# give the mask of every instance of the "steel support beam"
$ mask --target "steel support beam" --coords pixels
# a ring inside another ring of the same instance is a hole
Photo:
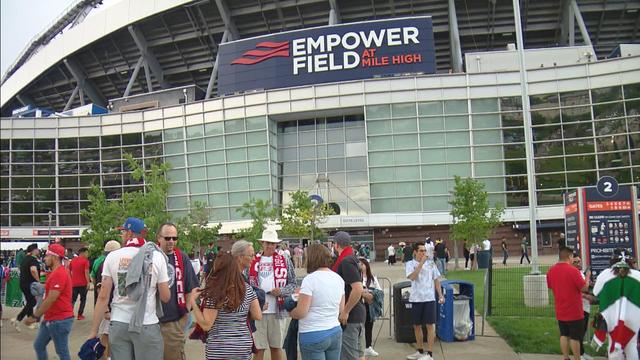
[[[228,7],[224,0],[215,0],[217,8],[222,18],[227,30],[229,30],[229,40],[236,40],[240,39],[240,34],[231,15],[231,12]]]
[[[147,84],[148,92],[152,92],[153,91],[153,87],[152,83],[150,70],[147,62],[145,61],[144,60],[143,64],[145,72],[145,76]]]
[[[73,76],[77,83],[80,88],[81,98],[82,103],[82,96],[83,92],[86,92],[92,102],[100,106],[106,106],[107,103],[104,97],[87,76],[86,76],[84,71],[81,67],[76,61],[71,58],[65,58],[63,61],[70,72]]]
[[[141,30],[137,27],[130,25],[128,28],[129,32],[141,53],[144,58],[145,62],[151,70],[156,79],[162,88],[165,89],[170,88],[170,86],[164,79],[164,73],[153,51],[149,46]]]
[[[133,85],[136,80],[138,76],[139,71],[144,61],[144,57],[142,56],[141,55],[135,66],[131,76],[128,82],[127,86],[123,95],[123,97],[127,97],[129,94]]]
[[[29,96],[25,94],[18,94],[17,96],[16,94],[16,98],[23,106],[27,106],[30,105],[35,107],[36,105],[35,101]]]
[[[339,9],[337,4],[337,0],[329,0],[330,6],[329,21],[329,25],[333,25],[336,24],[341,23],[341,17]]]
[[[78,84],[74,89],[67,102],[63,110],[64,111],[68,111],[71,106],[80,89],[80,87]]]
[[[566,46],[568,44],[567,41],[569,37],[570,29],[570,19],[572,16],[571,12],[572,10],[571,4],[571,0],[563,0],[561,5],[560,36],[560,42],[559,40],[560,45]]]
[[[591,46],[593,46],[587,29],[583,19],[579,8],[575,0],[571,0],[571,6],[579,27],[581,34],[586,45]]]
[[[219,52],[217,52],[216,57],[212,71],[209,79],[208,84],[205,95],[205,99],[209,99],[211,96],[216,78],[217,78],[218,66],[219,56]],[[229,33],[226,29],[222,37],[220,44],[225,43],[228,39],[228,33]]]
[[[458,25],[455,4],[455,0],[448,0],[449,33],[450,37],[451,59],[452,70],[457,73],[462,71],[462,57],[461,48]]]

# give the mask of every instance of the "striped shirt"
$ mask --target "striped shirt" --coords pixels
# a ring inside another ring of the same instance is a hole
[[[230,360],[246,360],[251,359],[253,340],[248,325],[247,317],[250,309],[250,305],[252,301],[257,299],[256,295],[252,287],[245,282],[245,296],[243,302],[236,310],[230,311],[224,308],[218,310],[218,314],[213,325],[208,334],[205,350],[207,360],[221,359]],[[204,308],[215,309],[215,302],[209,298],[205,300]]]

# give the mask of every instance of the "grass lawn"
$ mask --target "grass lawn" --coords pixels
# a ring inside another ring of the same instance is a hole
[[[530,267],[494,268],[492,292],[493,292],[492,315],[486,319],[496,331],[518,353],[560,353],[559,342],[559,333],[553,305],[553,295],[549,291],[549,305],[545,307],[534,308],[525,306],[524,301],[523,277],[530,273]],[[485,271],[448,271],[447,280],[461,280],[468,281],[474,284],[474,300],[477,313],[483,313],[484,287]],[[586,352],[592,355],[605,355],[604,348],[597,354],[589,345]],[[540,269],[543,274],[548,270],[548,266]],[[592,306],[592,313],[596,312],[596,308]]]

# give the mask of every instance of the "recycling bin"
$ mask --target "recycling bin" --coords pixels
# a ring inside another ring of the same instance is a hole
[[[402,281],[404,282],[397,283],[393,285],[394,331],[396,342],[409,343],[415,342],[415,336],[412,321],[412,305],[409,301],[409,297],[411,285],[411,281]]]
[[[441,341],[448,342],[474,340],[475,336],[474,311],[474,286],[471,282],[456,280],[446,280],[441,283],[445,300],[438,308],[438,315],[436,327],[436,334]]]
[[[481,269],[487,269],[492,260],[492,254],[490,250],[481,250],[476,253],[478,268]]]

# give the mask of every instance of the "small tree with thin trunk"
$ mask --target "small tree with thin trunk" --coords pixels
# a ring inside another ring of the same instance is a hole
[[[282,233],[284,235],[301,239],[307,238],[313,240],[322,240],[326,239],[326,233],[321,229],[317,225],[326,221],[327,216],[333,214],[333,209],[325,203],[318,204],[311,200],[307,191],[298,190],[298,191],[290,193],[291,197],[291,202],[282,208],[282,213],[280,219],[282,226]]]
[[[458,269],[458,257],[457,240],[467,240],[469,246],[476,245],[482,240],[488,237],[492,230],[501,223],[500,218],[504,212],[504,208],[503,204],[497,204],[491,209],[488,199],[488,194],[483,183],[477,180],[470,178],[463,179],[459,176],[455,176],[455,185],[452,193],[452,200],[448,202],[452,207],[451,214],[453,218],[453,223],[451,227],[454,244],[455,268]]]

